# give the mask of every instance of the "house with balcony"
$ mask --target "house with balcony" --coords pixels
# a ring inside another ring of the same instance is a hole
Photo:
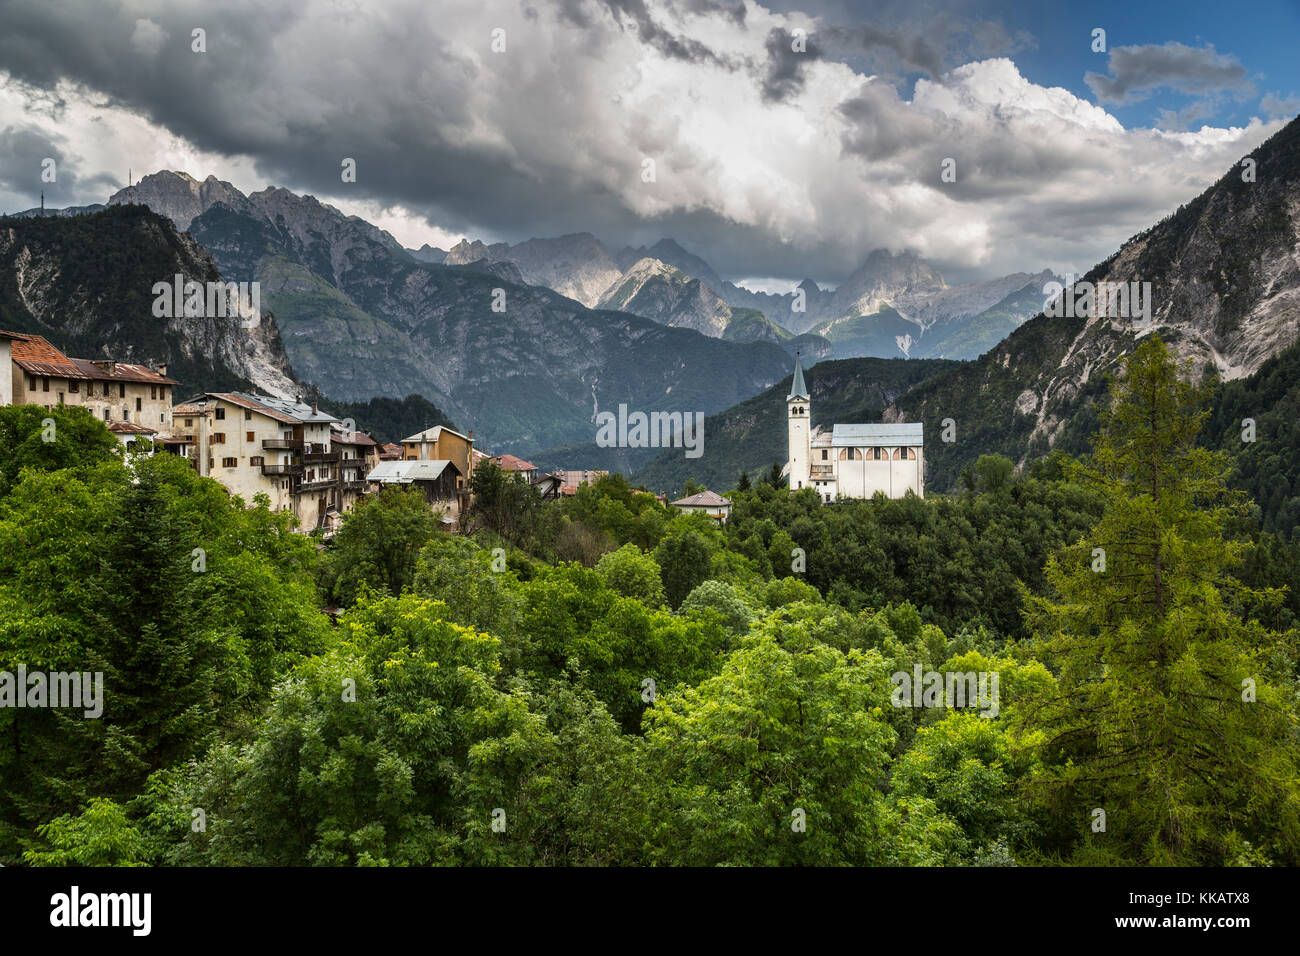
[[[364,494],[372,489],[367,477],[380,462],[380,446],[370,434],[358,431],[347,431],[337,424],[331,434],[331,447],[339,449],[340,455],[338,467],[339,475],[339,511],[348,512]]]
[[[343,451],[357,446],[333,444],[335,418],[314,405],[270,396],[238,392],[208,392],[187,400],[173,409],[173,433],[164,443],[165,448],[190,459],[198,473],[215,479],[250,503],[257,493],[266,493],[274,510],[292,510],[304,530],[327,526],[330,512],[345,511],[345,489],[347,470],[343,468]],[[360,482],[360,463],[350,465],[355,481]],[[351,490],[357,495],[364,490],[358,483]]]

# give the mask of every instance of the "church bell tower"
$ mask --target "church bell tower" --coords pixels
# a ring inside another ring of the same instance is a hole
[[[810,432],[810,400],[800,359],[797,355],[791,390],[787,398],[789,463],[788,486],[790,490],[797,490],[809,486]]]

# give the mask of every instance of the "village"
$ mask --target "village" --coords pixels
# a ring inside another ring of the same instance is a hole
[[[352,421],[338,418],[313,403],[247,392],[205,392],[181,398],[173,391],[182,383],[168,376],[166,367],[72,358],[37,334],[0,331],[0,369],[9,366],[11,375],[0,374],[0,405],[32,405],[46,408],[83,406],[117,438],[124,448],[151,454],[159,450],[187,459],[198,474],[212,478],[249,504],[264,493],[274,511],[290,510],[298,520],[298,530],[330,538],[362,497],[392,485],[417,487],[446,530],[456,532],[471,505],[470,478],[486,461],[536,488],[543,501],[574,495],[580,485],[593,484],[608,472],[589,469],[564,469],[547,472],[512,454],[491,455],[476,447],[472,429],[465,434],[444,425],[431,426],[397,442],[381,443]],[[684,511],[701,511],[724,523],[731,503],[710,491],[671,503]]]

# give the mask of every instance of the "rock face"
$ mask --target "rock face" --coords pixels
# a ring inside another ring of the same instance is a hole
[[[448,252],[437,247],[433,247],[426,243],[418,249],[408,249],[407,252],[418,261],[439,264],[445,263]]]
[[[622,271],[603,244],[589,233],[578,233],[551,239],[532,239],[513,245],[502,243],[486,246],[480,241],[463,241],[448,252],[445,262],[449,265],[466,264],[481,259],[492,261],[509,260],[517,266],[525,282],[546,287],[590,307],[595,306],[603,294],[620,276]]]
[[[187,231],[193,219],[219,201],[237,208],[247,200],[233,185],[210,176],[201,183],[183,172],[161,171],[144,177],[138,183],[120,190],[108,199],[109,205],[132,203],[142,204],[173,221],[179,231]]]
[[[711,289],[698,280],[659,260],[647,257],[635,262],[599,300],[600,307],[627,311],[669,325],[690,329],[715,338],[723,337],[732,318],[732,309]]]
[[[149,365],[168,364],[168,374],[191,390],[253,386],[284,398],[302,389],[290,368],[274,318],[267,315],[251,329],[237,318],[154,317],[154,283],[172,283],[175,275],[202,283],[223,280],[210,254],[190,234],[178,233],[170,221],[144,208],[112,208],[85,216],[12,219],[0,223],[0,309],[10,330],[40,333],[77,358],[111,357],[119,361]]]
[[[830,309],[835,316],[856,316],[873,314],[888,306],[898,309],[903,299],[918,305],[946,290],[947,286],[937,271],[913,254],[906,252],[895,255],[886,250],[878,249],[871,253],[861,267],[836,289],[830,301]]]
[[[1241,167],[1234,167],[1217,183],[1165,220],[1129,240],[1117,253],[1091,270],[1080,283],[1151,284],[1151,321],[1101,314],[1037,315],[972,364],[936,379],[900,400],[898,411],[909,419],[938,424],[945,416],[957,420],[961,441],[927,449],[927,468],[936,488],[949,487],[980,453],[1000,452],[1021,463],[1054,447],[1073,453],[1084,451],[1096,417],[1088,411],[1104,395],[1105,379],[1143,336],[1156,332],[1188,363],[1195,376],[1211,368],[1224,380],[1249,375],[1300,337],[1300,120],[1294,120],[1254,152],[1256,181],[1243,181]]]

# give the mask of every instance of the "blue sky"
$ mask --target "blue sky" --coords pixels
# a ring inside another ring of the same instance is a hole
[[[1023,74],[1035,84],[1062,87],[1094,103],[1098,100],[1083,78],[1089,72],[1107,74],[1109,54],[1092,52],[1092,30],[1105,29],[1107,48],[1177,43],[1196,48],[1212,46],[1218,54],[1239,61],[1254,92],[1237,91],[1206,95],[1160,86],[1133,104],[1104,104],[1126,127],[1156,126],[1165,115],[1198,106],[1188,125],[1240,126],[1261,113],[1260,102],[1270,92],[1291,104],[1288,117],[1300,113],[1300,0],[1260,0],[1248,3],[1154,0],[1087,2],[1050,2],[1019,0],[1013,2],[887,3],[846,0],[784,0],[775,4],[779,9],[815,12],[840,23],[867,22],[887,24],[900,18],[922,22],[944,16],[1001,22],[1011,35],[1023,30],[1033,39],[1011,55]]]

